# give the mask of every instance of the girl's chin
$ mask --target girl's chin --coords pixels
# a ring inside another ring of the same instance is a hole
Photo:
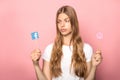
[[[72,35],[71,34],[72,32],[68,32],[70,33],[60,33],[64,36]]]

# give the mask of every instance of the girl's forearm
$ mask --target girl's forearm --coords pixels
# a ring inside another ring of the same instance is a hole
[[[37,63],[33,63],[36,74],[37,80],[47,80],[47,79],[44,74],[40,68],[39,63],[35,64]]]
[[[92,67],[90,72],[86,79],[84,80],[95,80],[96,67]]]

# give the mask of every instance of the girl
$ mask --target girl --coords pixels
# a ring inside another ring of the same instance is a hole
[[[93,52],[92,47],[88,44],[83,42],[79,34],[79,26],[77,16],[75,10],[70,6],[63,6],[57,11],[56,20],[56,28],[57,34],[54,43],[51,44],[47,46],[43,55],[42,54],[43,64],[43,69],[41,70],[39,66],[39,60],[41,56],[41,53],[39,49],[34,49],[36,50],[32,51],[31,56],[36,73],[37,79],[40,80],[94,80],[97,64],[98,66],[101,62],[102,58],[101,53],[100,51],[96,51],[96,52],[94,55]]]

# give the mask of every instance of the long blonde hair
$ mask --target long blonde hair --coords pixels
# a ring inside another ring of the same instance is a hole
[[[56,18],[56,30],[57,28],[56,32],[57,30],[56,34],[57,33],[54,43],[52,51],[52,53],[50,61],[50,72],[52,77],[56,77],[60,76],[62,72],[61,67],[61,59],[63,54],[62,52],[63,38],[59,30],[58,29],[57,20],[60,13],[64,13],[70,18],[70,22],[72,27],[72,31],[73,31],[71,40],[73,47],[73,53],[71,63],[74,73],[79,77],[85,77],[86,72],[87,70],[87,66],[84,52],[83,51],[83,43],[81,38],[79,34],[79,26],[77,16],[75,11],[72,7],[68,6],[63,6],[57,11]]]

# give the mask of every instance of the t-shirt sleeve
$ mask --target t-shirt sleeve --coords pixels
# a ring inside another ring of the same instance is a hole
[[[92,47],[89,45],[89,44],[85,43],[83,48],[84,54],[85,52],[86,62],[90,62],[92,57],[93,51]]]
[[[45,49],[43,54],[42,55],[42,59],[49,62],[51,57],[52,50],[53,46],[53,44],[48,45]]]

